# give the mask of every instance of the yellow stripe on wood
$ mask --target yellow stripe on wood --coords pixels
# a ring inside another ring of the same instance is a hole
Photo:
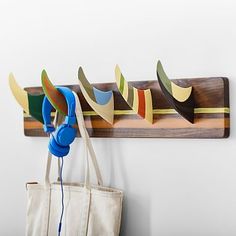
[[[190,87],[184,88],[179,86],[172,82],[171,83],[172,95],[177,101],[182,102],[186,101],[189,97],[190,96],[192,91],[192,87]]]
[[[195,108],[194,111],[195,114],[229,114],[230,112],[230,108],[226,107],[221,107],[223,108]],[[177,114],[177,112],[173,109],[153,109],[153,114],[164,115],[173,114]],[[134,111],[132,110],[114,110],[114,115],[134,115],[138,114]],[[98,114],[94,111],[83,111],[83,115],[86,116],[97,116]],[[24,117],[26,118],[30,118],[32,116],[28,115],[30,114],[24,113]],[[55,116],[55,112],[52,112],[51,115],[54,116]]]
[[[145,119],[151,123],[153,123],[153,109],[152,100],[151,91],[149,88],[148,90],[144,90],[145,100]]]
[[[133,87],[133,109],[137,115],[138,111],[139,102],[138,95],[138,90],[137,89]]]

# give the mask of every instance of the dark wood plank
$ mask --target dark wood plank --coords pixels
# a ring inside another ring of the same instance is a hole
[[[85,115],[85,119],[88,130],[91,137],[139,137],[162,138],[225,138],[229,136],[230,125],[229,116],[229,84],[227,78],[219,77],[214,78],[179,79],[174,81],[179,85],[185,87],[190,86],[194,86],[194,92],[195,108],[217,108],[218,110],[212,113],[212,109],[202,113],[195,114],[195,121],[193,125],[177,114],[154,114],[154,124],[148,124],[147,122],[136,115],[119,114],[114,117],[115,121],[113,125],[109,124],[97,115]],[[131,85],[137,88],[142,89],[150,88],[152,92],[153,104],[154,112],[160,109],[172,109],[163,94],[157,81],[140,81],[130,82]],[[132,111],[119,92],[115,83],[104,83],[100,84],[92,84],[100,90],[114,90],[115,111],[123,112]],[[24,117],[24,131],[26,136],[46,136],[42,129],[42,125],[30,117]],[[93,112],[91,108],[83,97],[78,85],[68,85],[72,90],[76,91],[80,98],[83,111],[88,112]],[[29,93],[38,94],[42,92],[42,87],[31,87],[26,89]],[[219,111],[224,109],[224,113]]]

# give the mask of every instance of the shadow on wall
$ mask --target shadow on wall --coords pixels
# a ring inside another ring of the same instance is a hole
[[[150,228],[151,230],[150,219],[150,198],[146,196],[142,196],[133,194],[126,194],[124,199],[123,206],[122,222],[121,227],[120,235],[123,236],[128,236],[126,235],[133,236],[149,236],[151,235]]]
[[[110,159],[108,160],[103,160],[107,162],[109,176],[108,177],[110,186],[121,188],[124,192],[123,207],[121,227],[120,236],[150,236],[151,222],[150,216],[151,212],[150,213],[151,202],[150,195],[147,193],[139,191],[138,194],[130,191],[130,189],[136,189],[134,188],[130,188],[131,183],[129,177],[133,170],[128,170],[124,162],[124,161],[128,154],[124,155],[123,150],[125,149],[120,146],[119,139],[115,142],[107,140],[103,142],[103,151],[107,154],[103,156]]]

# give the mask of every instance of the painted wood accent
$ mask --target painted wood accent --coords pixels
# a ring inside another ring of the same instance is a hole
[[[78,73],[79,84],[83,95],[87,102],[93,109],[96,113],[109,123],[113,125],[114,113],[114,99],[112,90],[107,91],[103,91],[96,88],[91,85],[87,79],[83,71],[82,67],[80,67]]]
[[[115,69],[115,73],[117,86],[121,94],[127,103],[130,107],[130,108],[134,110],[136,114],[137,114],[144,119],[151,123],[153,123],[153,111],[152,98],[151,91],[148,87],[148,89],[138,89],[133,86],[130,85],[125,79],[118,66],[118,64]]]
[[[161,88],[166,97],[167,100],[171,105],[180,115],[191,123],[194,123],[194,112],[195,102],[193,94],[193,87],[188,85],[188,88],[187,86],[183,87],[176,84],[168,78],[164,70],[160,61],[158,61],[157,66],[157,77]]]

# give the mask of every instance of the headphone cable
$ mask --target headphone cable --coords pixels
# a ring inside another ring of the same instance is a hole
[[[61,234],[62,222],[64,211],[64,197],[63,184],[63,180],[62,175],[64,162],[63,157],[61,158],[62,162],[61,160],[60,173],[60,178],[61,194],[61,208],[62,206],[60,220],[58,228],[58,236],[62,235]]]

